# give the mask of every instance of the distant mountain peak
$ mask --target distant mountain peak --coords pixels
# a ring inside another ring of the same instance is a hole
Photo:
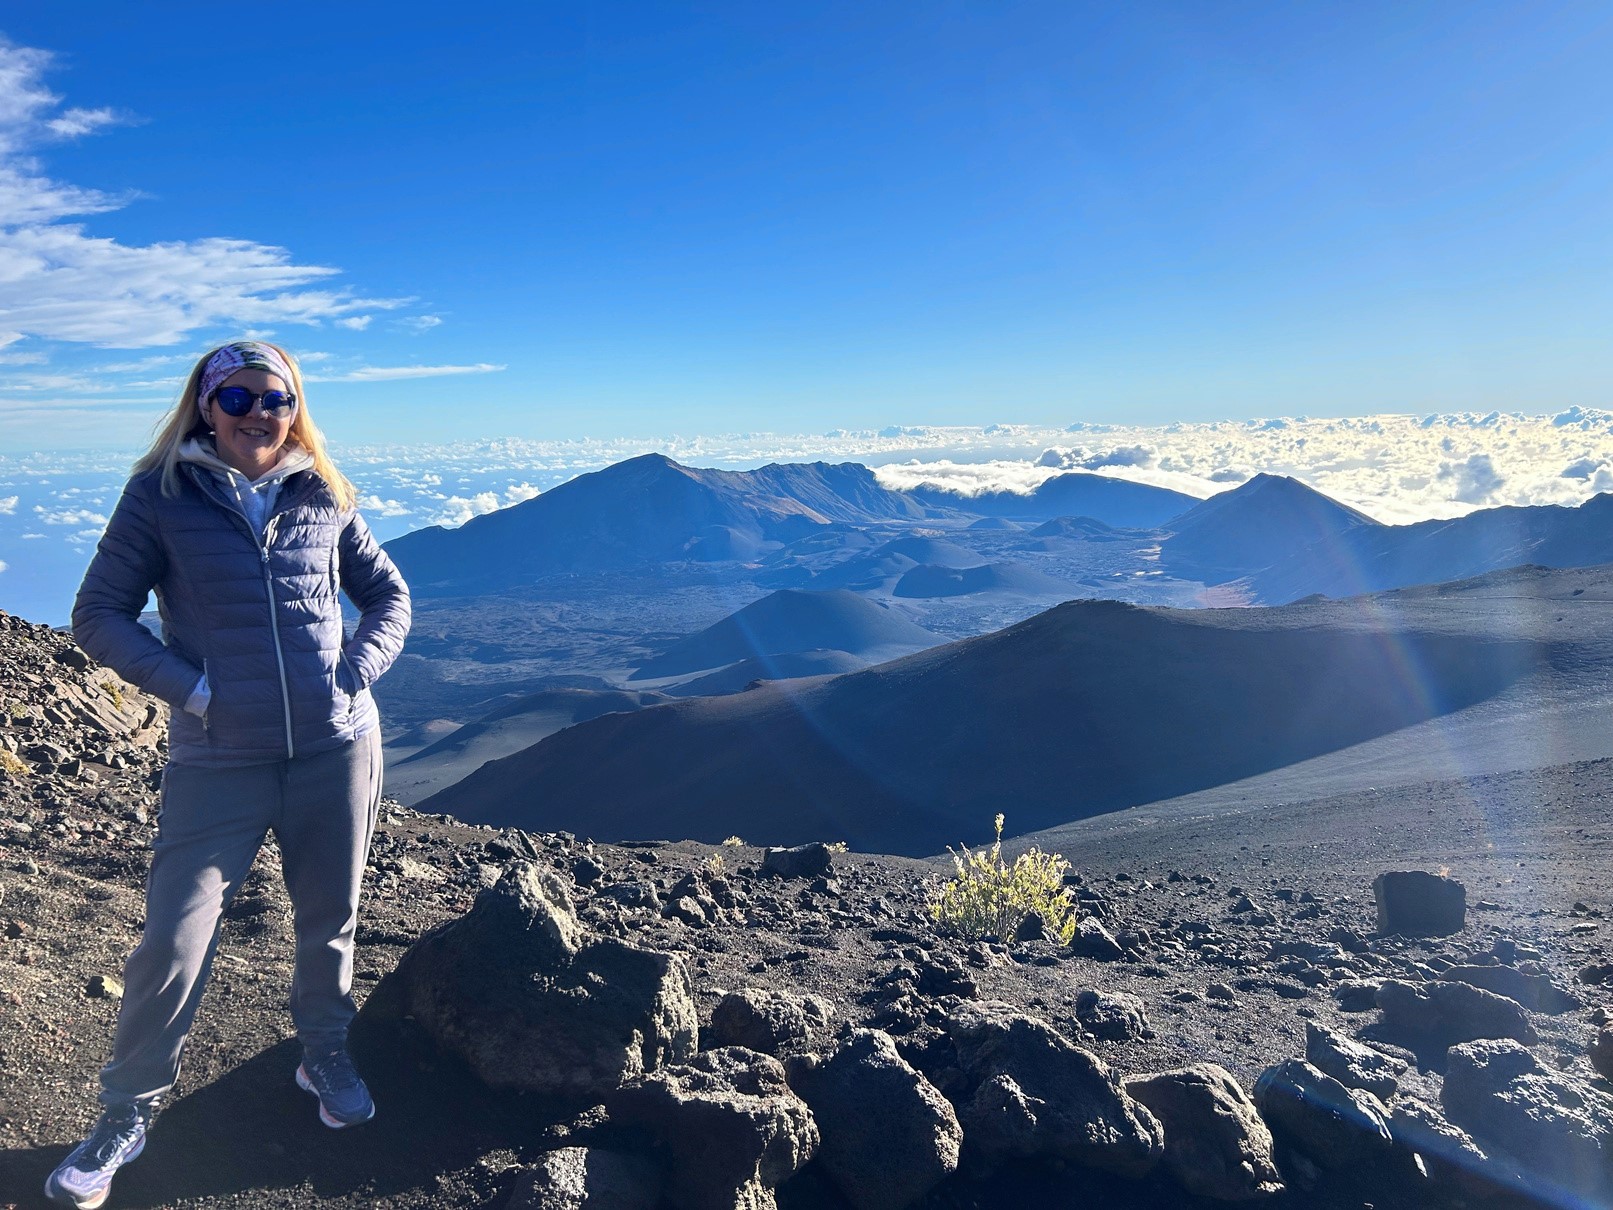
[[[1215,584],[1263,569],[1296,550],[1318,542],[1332,542],[1353,529],[1382,526],[1380,522],[1290,476],[1259,473],[1235,489],[1213,496],[1176,518],[1169,527],[1173,535],[1162,544],[1162,557],[1181,574]]]

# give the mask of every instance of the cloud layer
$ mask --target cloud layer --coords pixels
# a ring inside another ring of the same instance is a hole
[[[382,541],[431,524],[457,526],[480,514],[523,502],[582,473],[655,450],[690,465],[740,469],[775,461],[861,462],[893,488],[933,482],[964,494],[989,490],[1029,491],[1049,477],[1074,469],[1167,486],[1202,497],[1235,487],[1257,472],[1288,474],[1385,522],[1404,523],[1500,505],[1577,504],[1613,487],[1613,413],[1575,408],[1549,416],[1502,414],[1389,415],[1340,419],[1281,418],[1145,428],[1081,424],[1058,428],[1000,423],[976,427],[895,425],[880,429],[792,435],[752,433],[611,440],[538,441],[499,439],[436,445],[337,447],[336,460],[357,486],[365,515]],[[134,451],[0,457],[0,559],[11,563],[3,606],[43,619],[65,620],[72,592],[123,483]]]
[[[998,423],[979,427],[892,426],[879,430],[838,430],[822,435],[734,434],[628,440],[543,442],[511,439],[430,446],[351,448],[342,464],[398,518],[418,524],[452,524],[526,498],[573,476],[646,452],[662,452],[685,464],[737,468],[777,461],[855,461],[874,466],[881,481],[898,488],[932,482],[966,494],[990,490],[1029,491],[1054,474],[1082,470],[1164,486],[1203,497],[1237,486],[1258,472],[1291,475],[1390,524],[1461,515],[1481,506],[1546,504],[1575,505],[1613,486],[1613,413],[1577,408],[1549,416],[1502,414],[1389,415],[1338,419],[1283,418],[1145,427],[1075,425],[1061,429]]]

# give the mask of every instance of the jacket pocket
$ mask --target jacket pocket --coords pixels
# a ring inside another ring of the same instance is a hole
[[[211,725],[211,716],[213,712],[213,706],[214,686],[207,659],[202,661],[202,679],[207,690],[208,698],[202,709],[200,720],[204,733],[209,742],[212,738]]]
[[[356,698],[363,689],[356,672],[345,655],[345,651],[339,651],[337,671],[336,677],[338,688],[351,698]]]
[[[333,675],[335,692],[335,712],[337,724],[344,729],[349,725],[356,710],[358,697],[361,692],[357,676],[347,659],[344,652],[339,652],[338,659]]]

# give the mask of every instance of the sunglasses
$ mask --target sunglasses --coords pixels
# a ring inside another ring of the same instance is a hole
[[[227,415],[237,418],[247,416],[260,401],[264,415],[278,417],[290,415],[296,407],[297,399],[295,394],[278,390],[268,390],[261,393],[255,393],[241,386],[226,386],[215,391],[212,398]]]

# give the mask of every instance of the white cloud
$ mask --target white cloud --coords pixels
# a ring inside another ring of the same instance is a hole
[[[1438,478],[1452,483],[1452,499],[1466,503],[1479,505],[1491,500],[1506,481],[1496,470],[1491,455],[1483,453],[1473,453],[1462,462],[1443,462],[1438,472]]]
[[[482,363],[472,365],[407,366],[395,367],[364,367],[342,374],[323,376],[305,375],[310,382],[359,382],[386,381],[455,375],[502,372],[508,366]]]
[[[191,364],[199,354],[158,354],[129,361],[108,363],[97,366],[97,372],[106,373],[135,373],[148,372],[163,366],[181,363]]]
[[[938,487],[967,497],[995,491],[1029,493],[1063,468],[1049,466],[1039,460],[1035,463],[1000,459],[978,462],[959,462],[948,459],[930,462],[914,459],[909,462],[880,466],[875,473],[884,485],[900,491],[922,486]]]
[[[11,374],[0,383],[0,387],[8,391],[30,391],[103,393],[111,389],[108,385],[78,374]]]
[[[351,316],[338,319],[334,321],[337,326],[355,331],[362,331],[368,328],[373,319],[373,315],[366,315]]]
[[[436,315],[421,315],[401,318],[398,322],[400,326],[411,328],[419,332],[423,332],[441,325],[443,321],[441,317]]]
[[[456,527],[462,525],[474,517],[494,511],[502,506],[498,497],[493,491],[483,491],[470,498],[456,496],[448,496],[441,510],[429,523],[449,527]]]
[[[899,435],[881,436],[877,430],[838,430],[834,435],[761,433],[540,440],[505,438],[410,446],[354,446],[337,449],[337,460],[366,497],[410,510],[387,518],[367,500],[365,506],[394,535],[410,524],[457,523],[626,458],[658,451],[688,465],[740,469],[770,462],[855,461],[873,467],[878,478],[894,487],[934,481],[964,492],[1032,489],[1052,474],[1106,461],[1095,473],[1207,496],[1240,484],[1259,471],[1290,475],[1383,521],[1401,523],[1470,513],[1484,491],[1482,505],[1580,504],[1597,492],[1613,490],[1613,421],[1584,410],[1563,424],[1561,415],[1489,414],[1411,415],[1212,422],[1163,426],[1082,426],[1076,439],[1062,427],[1004,426],[988,436],[981,426],[901,426]],[[0,489],[8,495],[56,469],[63,485],[104,474],[96,483],[120,484],[127,472],[127,454],[37,455],[0,453]],[[74,423],[100,431],[113,423],[129,433],[128,454],[143,449],[150,408],[124,413],[98,399],[96,407],[77,407]],[[0,398],[0,446],[24,450],[30,404],[13,407]],[[24,492],[17,511],[22,514],[40,498]],[[1133,449],[1152,450],[1155,465],[1129,454]],[[29,514],[30,527],[61,533]],[[72,408],[72,396],[63,396],[56,407]],[[1564,478],[1567,467],[1587,473]]]
[[[543,490],[528,483],[523,483],[511,486],[505,490],[504,497],[506,505],[517,504],[536,497]]]
[[[58,137],[69,139],[83,136],[108,126],[130,124],[134,119],[108,107],[89,109],[75,107],[67,110],[58,116],[45,121],[45,128]]]
[[[19,496],[13,495],[12,496],[0,497],[0,514],[14,514],[16,510],[19,500]]]
[[[34,152],[54,141],[79,137],[134,120],[107,107],[59,109],[62,101],[43,84],[53,58],[48,52],[0,40],[0,318],[0,346],[21,335],[111,347],[142,347],[174,343],[198,328],[216,325],[316,324],[362,311],[397,307],[407,299],[359,299],[346,289],[310,288],[335,276],[337,269],[295,263],[286,249],[242,239],[206,238],[133,246],[90,234],[84,224],[62,222],[121,208],[134,200],[134,194],[114,194],[53,179],[46,174]]]
[[[1037,465],[1064,470],[1077,469],[1092,470],[1107,467],[1135,467],[1148,468],[1157,465],[1158,453],[1153,447],[1140,445],[1114,447],[1097,453],[1084,447],[1066,448],[1055,447],[1044,451],[1037,461]]]
[[[41,522],[48,525],[75,525],[80,526],[95,525],[104,527],[109,519],[104,515],[87,510],[70,508],[54,510],[35,505],[33,511]]]
[[[9,569],[9,565],[3,560],[0,560],[0,573],[3,573]]]
[[[414,511],[398,500],[381,498],[378,494],[371,493],[363,496],[358,500],[358,507],[370,515],[389,518],[409,515]]]

